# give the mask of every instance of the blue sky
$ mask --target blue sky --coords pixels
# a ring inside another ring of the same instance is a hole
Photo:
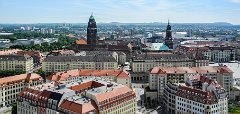
[[[240,0],[0,0],[0,23],[52,23],[50,22],[59,23],[86,23],[92,11],[94,15],[97,22],[167,22],[168,18],[174,23],[185,23],[202,22],[200,23],[209,22],[229,22],[235,24],[240,24]]]

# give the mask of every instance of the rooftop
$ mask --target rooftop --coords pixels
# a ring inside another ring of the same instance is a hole
[[[155,67],[150,70],[150,73],[153,74],[172,74],[176,73],[180,74],[189,73],[233,73],[232,69],[231,71],[227,66],[207,66],[205,67]]]
[[[0,55],[0,61],[26,61],[30,59],[32,59],[32,57],[28,55]]]
[[[7,85],[15,83],[22,83],[29,82],[33,80],[42,80],[42,77],[39,75],[34,73],[30,74],[31,73],[27,74],[23,74],[12,76],[1,78],[0,79],[0,85]]]
[[[57,103],[61,111],[68,111],[76,113],[86,113],[94,111],[98,111],[100,109],[100,105],[99,103],[105,100],[109,100],[110,103],[115,103],[120,99],[127,98],[131,97],[131,98],[135,97],[135,93],[128,87],[124,85],[119,84],[112,82],[107,82],[102,80],[90,79],[86,79],[88,80],[83,80],[80,82],[75,82],[67,85],[59,83],[51,82],[48,84],[44,84],[45,87],[46,85],[46,89],[39,89],[38,87],[24,88],[19,94],[18,100],[25,100],[21,98],[23,98],[41,102],[43,106],[45,104],[48,108],[52,108],[53,107],[48,107],[47,102],[48,104],[48,99],[52,99],[57,100]],[[113,98],[115,99],[111,101],[108,99],[111,99]],[[34,103],[27,100],[26,99],[27,102]],[[64,91],[62,92],[57,92],[59,91]],[[123,99],[126,100],[128,99]],[[35,104],[38,105],[40,104]]]
[[[119,78],[129,78],[129,75],[127,71],[119,70],[99,70],[83,69],[74,69],[76,70],[71,70],[63,72],[58,72],[46,78],[49,80],[56,81],[60,81],[65,80],[70,77],[81,76],[91,76],[95,77],[108,76],[113,76]]]

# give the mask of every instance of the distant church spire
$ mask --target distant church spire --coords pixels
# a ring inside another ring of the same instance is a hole
[[[168,18],[168,23],[166,31],[165,44],[165,45],[169,47],[169,49],[173,49],[173,44],[172,35],[171,26]]]

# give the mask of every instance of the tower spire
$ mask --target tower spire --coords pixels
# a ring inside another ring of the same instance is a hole
[[[170,22],[168,17],[168,25],[170,25]]]

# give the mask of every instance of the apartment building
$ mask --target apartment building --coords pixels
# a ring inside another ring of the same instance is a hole
[[[164,90],[164,100],[163,100],[166,105],[165,106],[164,104],[166,113],[171,114],[228,114],[228,97],[227,93],[223,87],[216,81],[208,78],[204,76],[197,75],[193,75],[188,77],[187,81],[184,83],[172,82],[168,82]]]
[[[205,57],[206,58],[210,60],[212,62],[224,62],[235,61],[236,57],[236,52],[234,47],[230,46],[213,46],[197,45],[182,45],[180,46],[179,46],[177,51],[183,53],[196,53],[197,51],[202,53]]]
[[[72,50],[55,50],[51,51],[48,55],[49,55],[52,56],[50,55],[55,56],[74,56],[75,54],[76,53]]]
[[[17,51],[16,55],[28,55],[32,57],[33,59],[33,64],[37,66],[37,65],[41,64],[44,58],[44,55],[41,53],[37,51]]]
[[[205,76],[212,80],[216,80],[225,90],[228,94],[229,96],[230,94],[230,89],[232,85],[233,75],[233,73],[228,67],[224,66],[209,66],[207,67],[155,67],[150,70],[149,77],[149,87],[147,87],[145,91],[147,99],[156,101],[161,102],[163,98],[164,89],[167,83],[171,81],[175,80],[181,83],[187,81],[188,77],[192,76],[193,75],[197,75],[197,74]]]
[[[22,70],[27,72],[32,70],[33,68],[33,58],[28,55],[0,55],[0,70],[13,70],[11,71],[18,70]]]
[[[32,74],[28,73],[30,74],[23,74],[12,76],[7,77],[3,78],[0,78],[0,107],[4,107],[11,104],[16,102],[16,100],[18,93],[22,91],[22,89],[26,87],[38,85],[43,83],[43,79],[37,74]]]
[[[67,114],[65,113],[72,114],[136,114],[136,96],[133,90],[126,86],[112,82],[108,82],[101,80],[92,79],[84,80],[69,84],[64,84],[52,82],[38,86],[27,88],[20,92],[17,99],[17,114],[34,114],[36,113],[41,114]]]
[[[133,57],[132,62],[132,71],[135,72],[147,72],[152,68],[157,66],[168,67],[195,67],[208,66],[209,64],[209,60],[204,59],[203,57],[201,58],[200,56],[196,57],[192,57],[192,55],[179,54],[165,53],[147,53],[145,54],[138,54]]]
[[[118,63],[119,64],[123,64],[125,63],[127,58],[125,53],[124,53],[120,51],[81,51],[78,53],[76,53],[76,56],[110,56],[114,57],[114,58]]]
[[[59,72],[74,69],[111,69],[118,69],[118,64],[116,60],[113,57],[109,56],[49,56],[44,59],[42,66],[43,71],[48,72]]]
[[[127,71],[119,70],[100,70],[82,69],[74,69],[76,70],[71,70],[67,71],[54,73],[55,74],[51,75],[48,77],[46,78],[50,81],[54,81],[69,84],[74,82],[79,81],[86,79],[93,78],[99,79],[107,81],[116,82],[116,83],[125,85],[129,87],[131,86],[131,80],[130,75]]]

